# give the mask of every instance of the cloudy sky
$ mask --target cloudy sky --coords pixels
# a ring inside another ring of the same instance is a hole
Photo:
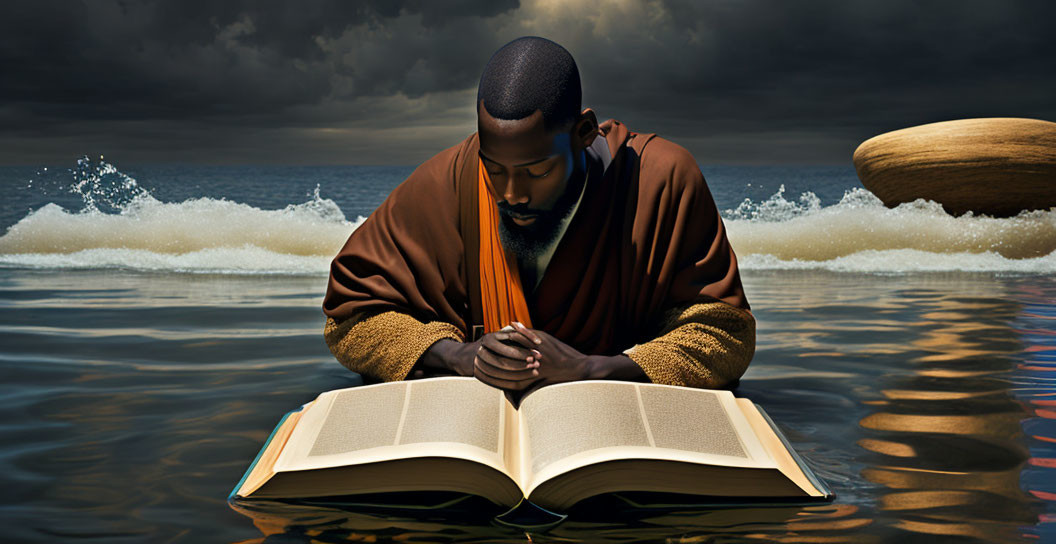
[[[585,107],[593,107],[601,119],[615,117],[637,131],[658,133],[689,148],[702,163],[848,163],[856,145],[872,135],[907,126],[964,117],[1016,116],[1056,120],[1056,41],[1052,31],[1056,2],[872,0],[500,1],[185,0],[16,1],[6,4],[0,27],[0,164],[64,164],[81,155],[102,155],[119,162],[342,164],[416,164],[475,131],[474,97],[481,70],[494,49],[521,35],[538,35],[553,39],[571,51],[583,76]]]

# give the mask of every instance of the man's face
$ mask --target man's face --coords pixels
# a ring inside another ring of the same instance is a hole
[[[480,154],[491,182],[491,190],[496,200],[502,221],[504,243],[519,254],[533,257],[542,251],[555,238],[559,223],[571,210],[579,194],[582,170],[584,162],[582,142],[572,141],[570,128],[547,131],[544,126],[542,112],[538,110],[528,117],[517,120],[502,120],[492,117],[481,102],[478,118],[478,131],[480,143]],[[575,181],[575,187],[570,187],[570,180]]]

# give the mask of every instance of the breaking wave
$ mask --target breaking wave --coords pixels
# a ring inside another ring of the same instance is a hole
[[[878,198],[862,188],[847,190],[840,202],[824,207],[813,193],[807,192],[795,200],[785,199],[783,187],[766,201],[756,203],[746,199],[737,207],[724,213],[729,238],[744,269],[824,269],[838,271],[872,272],[961,271],[1035,273],[1056,273],[1056,209],[1026,212],[1010,218],[997,218],[968,214],[956,217],[948,214],[935,202],[920,200],[893,208],[886,208]]]
[[[110,164],[100,161],[90,168],[80,168],[88,159],[81,160],[69,190],[82,196],[83,210],[70,211],[51,203],[31,212],[0,237],[0,265],[42,268],[121,268],[188,272],[306,274],[325,273],[330,260],[364,218],[349,222],[335,202],[320,197],[318,188],[304,203],[287,205],[284,209],[268,210],[224,199],[195,198],[177,202],[160,202],[133,179],[119,172]]]
[[[349,222],[335,201],[319,197],[319,188],[303,202],[271,210],[225,199],[193,198],[178,202],[161,202],[134,180],[106,162],[79,160],[69,191],[80,196],[84,209],[71,211],[51,202],[29,213],[0,236],[0,266],[44,268],[111,268],[208,273],[326,274],[331,259],[364,217]],[[760,203],[748,199],[723,213],[729,237],[745,270],[806,269],[877,273],[932,271],[968,271],[1049,274],[1056,272],[1056,210],[1026,212],[1011,218],[947,214],[938,204],[922,200],[889,209],[865,189],[849,189],[838,203],[826,207],[811,191],[788,200],[783,185],[777,193]]]

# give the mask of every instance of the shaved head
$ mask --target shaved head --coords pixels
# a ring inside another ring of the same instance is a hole
[[[479,84],[477,101],[478,115],[481,103],[492,117],[503,120],[517,120],[526,118],[536,111],[542,112],[544,126],[547,131],[568,126],[575,121],[580,113],[582,94],[580,78],[577,66],[570,53],[560,45],[541,37],[522,37],[510,42],[495,52],[485,67]]]

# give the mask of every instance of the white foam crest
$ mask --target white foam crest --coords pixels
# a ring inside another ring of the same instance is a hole
[[[9,259],[16,254],[70,254],[101,249],[146,251],[160,255],[181,255],[206,250],[254,247],[274,254],[310,257],[335,255],[349,235],[364,220],[346,221],[342,212],[332,200],[319,198],[318,192],[311,200],[279,210],[266,210],[245,204],[222,199],[200,198],[171,203],[158,201],[148,194],[138,195],[115,215],[92,208],[73,213],[51,203],[31,213],[10,228],[0,239],[0,253]]]
[[[92,163],[85,158],[79,165],[71,191],[81,195],[86,208],[76,213],[50,203],[24,217],[0,238],[0,266],[52,268],[104,268],[221,273],[325,274],[329,261],[364,218],[349,222],[334,201],[320,197],[319,186],[306,202],[271,211],[224,199],[200,198],[171,203],[159,201],[107,162]],[[889,209],[865,189],[848,190],[839,203],[824,208],[815,194],[809,191],[790,201],[783,187],[762,203],[747,200],[723,214],[731,241],[745,269],[820,269],[863,272],[956,271],[1056,273],[1056,209],[1023,213],[1015,217],[949,216],[938,204],[921,200]]]
[[[325,256],[313,255],[305,256],[279,253],[253,246],[245,246],[237,248],[213,248],[175,254],[163,253],[140,249],[106,248],[86,249],[69,253],[28,253],[0,254],[0,266],[27,268],[62,269],[105,269],[110,268],[149,271],[231,274],[322,275],[326,276],[332,255]]]
[[[813,261],[796,259],[784,260],[771,255],[762,254],[739,256],[739,266],[745,270],[825,270],[839,272],[888,273],[931,272],[975,272],[1041,274],[1050,274],[1056,271],[1056,251],[1046,256],[1026,259],[1009,259],[992,252],[978,253],[952,253],[946,254],[907,249],[897,250],[868,250],[824,261]]]
[[[935,202],[920,200],[888,209],[875,196],[861,188],[846,191],[839,203],[825,208],[813,203],[814,196],[808,193],[799,206],[786,200],[781,190],[765,203],[754,204],[749,201],[725,213],[728,235],[745,268],[823,268],[835,270],[878,271],[884,272],[930,270],[1015,271],[1037,273],[1056,272],[1053,255],[1056,250],[1056,209],[1025,212],[1010,218],[967,215],[952,217]]]
[[[85,155],[70,172],[73,179],[67,190],[80,196],[85,207],[73,213],[52,202],[28,214],[0,237],[0,265],[46,268],[122,268],[195,272],[268,273],[288,274],[325,273],[329,261],[364,218],[349,223],[335,202],[321,197],[319,185],[307,201],[277,210],[268,210],[224,199],[198,198],[175,202],[161,202],[132,178],[102,159],[93,160]]]
[[[736,208],[724,212],[723,217],[732,220],[783,221],[821,210],[820,200],[815,193],[809,191],[802,194],[797,201],[790,201],[784,198],[785,187],[782,183],[777,192],[764,202],[756,203],[749,198],[744,199]]]

